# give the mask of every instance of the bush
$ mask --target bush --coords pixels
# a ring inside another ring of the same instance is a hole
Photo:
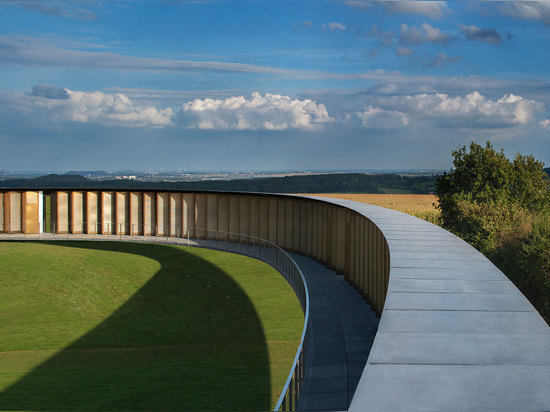
[[[546,319],[550,321],[550,201],[548,177],[543,168],[543,163],[530,156],[517,155],[513,161],[508,160],[502,150],[498,153],[489,142],[484,147],[472,142],[468,149],[464,146],[453,152],[453,169],[439,178],[436,187],[443,227],[453,232],[471,244],[487,256],[509,277]]]

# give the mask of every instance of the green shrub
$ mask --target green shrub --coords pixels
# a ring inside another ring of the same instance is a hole
[[[461,237],[486,255],[509,277],[546,319],[550,321],[550,195],[547,175],[543,168],[543,163],[530,156],[516,155],[513,161],[508,160],[502,150],[498,153],[488,141],[485,147],[472,142],[468,149],[464,146],[453,152],[453,169],[439,178],[436,187],[441,215],[442,226]]]

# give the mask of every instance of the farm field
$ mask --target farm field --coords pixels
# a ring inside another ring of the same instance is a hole
[[[323,194],[320,193],[316,194],[306,194],[312,196],[319,196],[342,199],[361,202],[396,210],[421,218],[435,224],[439,224],[440,220],[440,211],[433,205],[437,204],[437,198],[435,195],[421,194],[347,194],[327,193]]]
[[[259,261],[238,255],[203,249],[161,245],[105,242],[0,242],[0,283],[3,289],[0,304],[0,410],[271,410],[284,384],[298,345],[304,317],[291,287],[273,268]]]

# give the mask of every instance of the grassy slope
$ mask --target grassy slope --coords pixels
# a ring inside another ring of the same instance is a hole
[[[124,244],[95,242],[61,243],[2,243],[0,247],[0,283],[3,287],[0,308],[0,409],[62,409],[156,409],[270,409],[282,388],[299,340],[303,319],[298,303],[290,287],[271,267],[249,258],[220,252],[158,245]]]

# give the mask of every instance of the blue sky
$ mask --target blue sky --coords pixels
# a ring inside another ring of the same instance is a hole
[[[441,1],[283,0],[95,1],[3,0],[0,7],[0,170],[180,169],[445,169],[451,166],[451,151],[471,141],[490,141],[511,156],[520,152],[550,163],[550,1]]]

